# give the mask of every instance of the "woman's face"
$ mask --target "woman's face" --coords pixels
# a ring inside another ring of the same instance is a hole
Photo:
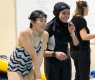
[[[37,31],[42,33],[45,29],[47,23],[46,22],[46,18],[42,16],[43,17],[37,18],[35,22],[33,22],[33,26]]]
[[[67,22],[70,16],[70,9],[63,9],[65,10],[61,10],[59,13],[59,18],[61,22]]]
[[[84,16],[88,15],[89,8],[87,4],[87,7],[84,8]]]

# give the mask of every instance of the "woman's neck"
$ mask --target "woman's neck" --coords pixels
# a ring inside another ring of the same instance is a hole
[[[83,17],[85,16],[77,15],[75,16]]]
[[[34,37],[38,37],[42,34],[40,33],[34,29],[31,28],[31,31]]]

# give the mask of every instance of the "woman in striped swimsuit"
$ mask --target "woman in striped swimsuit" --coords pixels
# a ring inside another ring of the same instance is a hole
[[[46,19],[47,17],[45,13],[39,10],[36,10],[32,12],[29,18],[30,22],[30,28],[23,29],[20,33],[18,37],[17,44],[12,54],[11,54],[8,66],[8,80],[42,80],[41,77],[40,67],[42,62],[43,58],[44,51],[48,40],[48,35],[46,31],[44,31],[46,24]]]

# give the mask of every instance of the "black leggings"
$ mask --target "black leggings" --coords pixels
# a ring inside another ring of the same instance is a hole
[[[89,80],[90,68],[90,50],[83,50],[79,52],[75,51],[71,51],[71,53],[70,53],[72,58],[74,61],[74,63],[76,71],[75,76],[75,80]]]
[[[45,72],[47,80],[71,80],[71,59],[70,58],[66,60],[61,63],[50,64],[52,63],[49,64],[47,60],[45,60]],[[48,64],[48,65],[47,66],[47,64]]]

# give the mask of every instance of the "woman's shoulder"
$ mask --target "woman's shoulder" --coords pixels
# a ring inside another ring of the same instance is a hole
[[[44,37],[47,37],[49,35],[47,31],[44,31],[43,34]]]
[[[23,34],[24,33],[25,34],[26,32],[26,34],[30,32],[29,28],[25,28],[23,29],[19,32]]]
[[[48,39],[49,35],[47,31],[44,31],[42,35],[43,36],[43,40],[44,40]]]
[[[87,23],[86,19],[83,17],[79,16],[75,16],[70,20],[73,22],[83,23]]]
[[[24,28],[26,29],[22,29],[19,33],[17,41],[17,45],[19,46],[23,46],[21,44],[21,40],[19,39],[24,39],[24,40],[28,38],[29,38],[29,30],[28,29],[30,28]]]
[[[19,36],[23,36],[22,35],[26,36],[30,35],[30,31],[29,28],[25,28],[23,29],[19,32]]]
[[[86,21],[85,18],[84,18],[80,16],[75,16],[71,19],[76,19],[82,21]]]

